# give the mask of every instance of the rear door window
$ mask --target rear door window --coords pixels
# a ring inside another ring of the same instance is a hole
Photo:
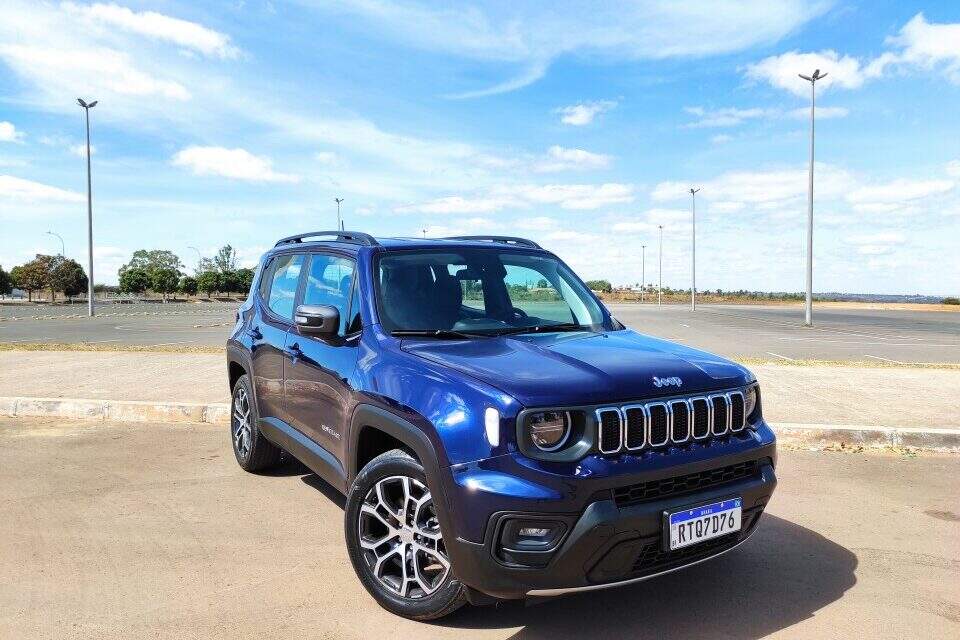
[[[301,271],[305,256],[301,254],[277,256],[274,260],[274,265],[270,277],[270,287],[267,301],[270,311],[284,319],[292,320],[297,292]]]

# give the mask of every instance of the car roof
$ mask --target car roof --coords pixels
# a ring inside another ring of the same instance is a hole
[[[287,250],[311,250],[328,248],[357,255],[364,248],[387,251],[418,249],[450,249],[458,247],[483,248],[495,248],[499,250],[538,251],[547,251],[530,241],[510,238],[511,241],[491,240],[486,237],[444,238],[386,237],[369,238],[376,243],[336,240],[310,240],[294,241],[276,245],[267,253],[271,253]],[[523,241],[518,243],[513,240]]]

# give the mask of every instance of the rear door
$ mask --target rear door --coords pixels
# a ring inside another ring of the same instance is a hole
[[[252,342],[253,379],[260,418],[275,418],[290,423],[284,405],[284,373],[285,359],[284,352],[288,333],[293,326],[293,315],[298,287],[306,260],[305,254],[282,254],[274,257],[267,267],[259,290],[258,311],[248,330]]]
[[[356,263],[351,257],[319,252],[311,255],[304,282],[301,304],[335,306],[340,314],[340,325],[337,335],[326,339],[298,334],[296,327],[291,330],[287,338],[285,373],[285,396],[287,409],[293,426],[342,461],[345,455],[345,430],[352,399],[351,376],[357,365],[360,326],[354,318],[358,299],[356,291]]]

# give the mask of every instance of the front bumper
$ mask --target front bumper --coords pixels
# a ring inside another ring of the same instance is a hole
[[[484,594],[503,599],[551,596],[578,591],[605,588],[643,580],[715,557],[744,542],[754,531],[776,485],[774,444],[770,442],[741,452],[690,465],[678,465],[655,474],[664,478],[691,471],[699,471],[752,460],[755,464],[755,472],[730,482],[721,482],[704,489],[629,503],[625,503],[611,488],[627,484],[631,478],[606,478],[602,483],[608,487],[592,492],[575,514],[558,508],[570,499],[552,500],[545,498],[535,500],[542,508],[518,510],[513,503],[490,516],[482,540],[472,541],[459,536],[447,545],[456,574],[463,583]],[[664,512],[711,503],[738,495],[744,501],[741,531],[675,551],[664,551]],[[561,542],[539,562],[515,562],[505,557],[500,548],[501,522],[518,517],[555,518],[568,524]]]

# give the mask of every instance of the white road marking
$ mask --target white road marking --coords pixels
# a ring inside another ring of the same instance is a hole
[[[772,352],[767,351],[768,354],[789,361],[796,361],[796,359]]]
[[[877,360],[898,364],[906,364],[906,363],[899,361],[881,357],[875,356],[869,354],[865,354],[865,357]]]
[[[84,344],[94,344],[112,342],[119,342],[122,340],[118,339],[108,339],[106,340],[88,341],[84,341]]]
[[[195,340],[190,340],[188,341],[171,342],[165,343],[161,343],[149,345],[153,347],[160,346],[167,346],[192,343],[198,342]]]

